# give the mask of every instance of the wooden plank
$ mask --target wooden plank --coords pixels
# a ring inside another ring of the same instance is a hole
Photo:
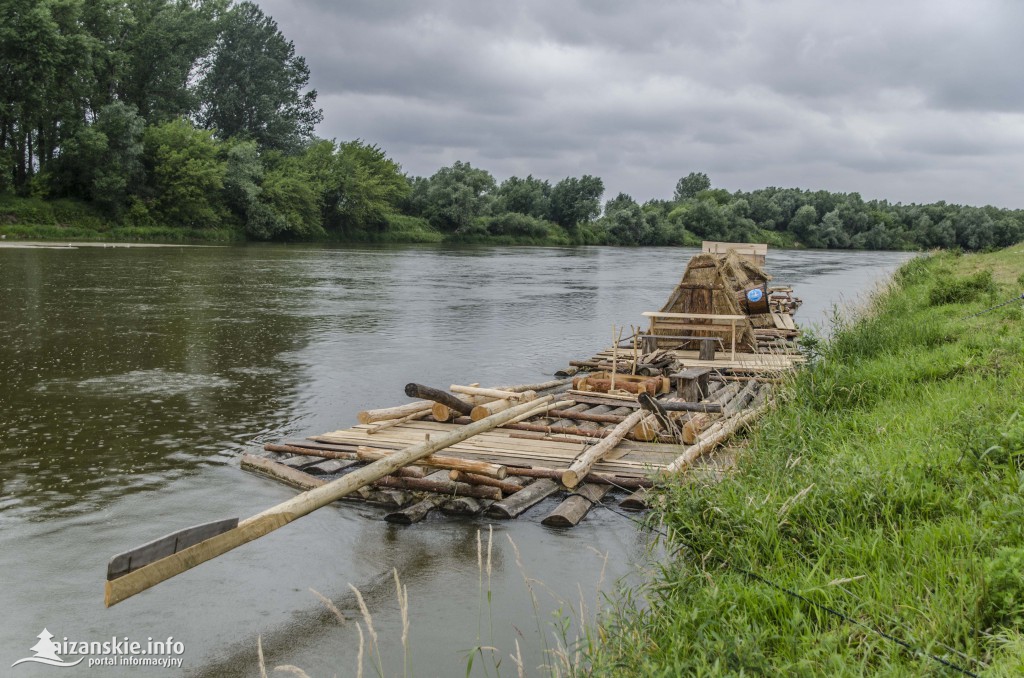
[[[585,517],[595,503],[599,502],[604,495],[612,488],[608,485],[585,483],[577,488],[571,496],[566,499],[547,516],[541,521],[544,525],[563,528],[575,526]]]
[[[663,312],[646,311],[641,314],[646,317],[655,318],[703,319],[729,321],[736,320],[744,320],[748,316],[737,314],[717,314],[695,313]]]
[[[518,517],[531,507],[557,491],[560,485],[553,480],[546,478],[540,478],[509,497],[493,504],[487,509],[487,514],[499,518],[510,519]]]
[[[228,531],[238,526],[239,518],[230,518],[210,522],[186,528],[154,540],[134,549],[115,555],[108,563],[107,580],[112,580],[127,574],[159,559],[173,554],[200,542]]]

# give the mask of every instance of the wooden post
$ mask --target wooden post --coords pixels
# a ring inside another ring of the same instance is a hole
[[[322,486],[308,491],[240,522],[237,527],[142,567],[123,576],[106,582],[105,605],[109,607],[174,576],[277,529],[365,486],[392,473],[396,470],[480,433],[493,429],[536,406],[536,401],[521,405],[415,445],[356,470]],[[555,397],[550,395],[543,398],[552,401]]]
[[[561,478],[562,484],[571,489],[577,486],[583,477],[589,473],[594,464],[616,447],[621,440],[648,414],[644,410],[638,410],[629,416],[621,423],[615,427],[610,434],[595,445],[587,450],[569,465],[569,468],[564,471]]]
[[[705,338],[700,340],[699,341],[699,351],[698,358],[702,361],[713,361],[715,357],[716,346],[715,345],[718,340],[714,338]]]
[[[735,362],[736,342],[736,320],[730,320],[731,328],[731,360]]]
[[[708,380],[711,372],[711,368],[704,367],[702,368],[687,368],[670,376],[677,380],[677,396],[687,402],[697,402],[705,398],[708,393]]]

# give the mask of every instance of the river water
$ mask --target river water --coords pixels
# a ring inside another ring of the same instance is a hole
[[[474,661],[474,675],[516,674],[511,656],[518,640],[528,675],[538,675],[564,635],[553,622],[559,609],[569,621],[591,618],[601,598],[643,567],[647,538],[625,518],[597,509],[576,529],[558,532],[529,519],[506,522],[435,517],[412,527],[389,526],[378,509],[359,504],[336,504],[106,610],[102,604],[106,562],[112,555],[178,529],[222,517],[246,517],[293,496],[295,491],[238,469],[239,455],[284,438],[322,433],[352,424],[357,410],[404,403],[403,384],[540,382],[572,359],[587,357],[611,342],[612,325],[640,324],[642,311],[660,308],[695,249],[350,247],[282,245],[211,248],[0,249],[0,675],[54,675],[54,669],[37,663],[11,664],[29,656],[44,626],[57,640],[100,641],[121,638],[181,641],[182,668],[63,668],[61,675],[257,676],[257,637],[270,667],[297,664],[312,676],[355,675],[360,611],[350,583],[361,591],[374,622],[385,675],[401,675],[406,660],[419,677],[465,675],[471,648],[493,645]],[[806,301],[796,320],[826,327],[832,306],[856,300],[909,256],[901,253],[775,251],[768,258],[768,269]],[[393,568],[407,588],[409,604],[408,652],[404,651]],[[310,589],[330,598],[349,621],[341,624]],[[483,573],[478,566],[478,537],[483,544]],[[366,675],[375,675],[368,647]]]

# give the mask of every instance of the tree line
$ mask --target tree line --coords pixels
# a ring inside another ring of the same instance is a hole
[[[529,176],[498,181],[488,171],[458,161],[426,178],[410,176],[378,146],[359,140],[341,142],[316,138],[314,128],[322,119],[306,63],[275,23],[255,3],[221,0],[0,0],[0,213],[18,203],[12,196],[74,203],[106,223],[187,229],[193,233],[224,228],[250,239],[324,239],[562,244],[693,245],[703,239],[768,242],[778,246],[885,249],[957,246],[973,250],[1009,245],[1024,239],[1024,213],[991,207],[891,204],[850,194],[775,188],[744,192],[713,188],[706,173],[693,172],[680,179],[671,198],[640,203],[622,193],[602,204],[605,186],[599,177],[584,175],[554,182]]]

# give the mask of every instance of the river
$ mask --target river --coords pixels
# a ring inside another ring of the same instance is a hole
[[[386,675],[402,675],[405,660],[419,677],[465,675],[470,648],[496,645],[474,661],[474,675],[516,675],[511,656],[518,640],[528,675],[537,675],[557,644],[553,612],[561,608],[569,620],[590,619],[601,598],[644,566],[647,539],[631,522],[599,509],[573,531],[552,530],[528,519],[506,522],[435,517],[412,527],[389,526],[378,509],[359,504],[336,504],[109,609],[102,607],[106,562],[112,555],[183,527],[220,518],[249,516],[294,495],[294,490],[239,470],[239,456],[282,438],[322,433],[352,424],[358,410],[404,403],[403,384],[539,382],[571,360],[589,356],[612,341],[612,325],[640,324],[642,311],[660,308],[695,249],[417,247],[357,248],[300,245],[203,248],[0,249],[0,571],[0,674],[16,676],[55,675],[53,668],[36,663],[11,664],[29,656],[44,627],[59,640],[168,639],[183,643],[182,668],[65,668],[60,675],[256,676],[258,636],[269,666],[296,664],[313,676],[354,675],[361,617],[350,583],[360,590],[373,617]],[[767,260],[776,283],[792,284],[805,303],[796,320],[826,328],[832,305],[855,301],[909,256],[900,252],[772,251]],[[404,652],[393,568],[408,589],[409,651]],[[478,533],[487,559],[488,529],[493,529],[490,576],[478,570]],[[331,599],[349,621],[340,624],[310,588]],[[375,675],[368,648],[366,675]]]

